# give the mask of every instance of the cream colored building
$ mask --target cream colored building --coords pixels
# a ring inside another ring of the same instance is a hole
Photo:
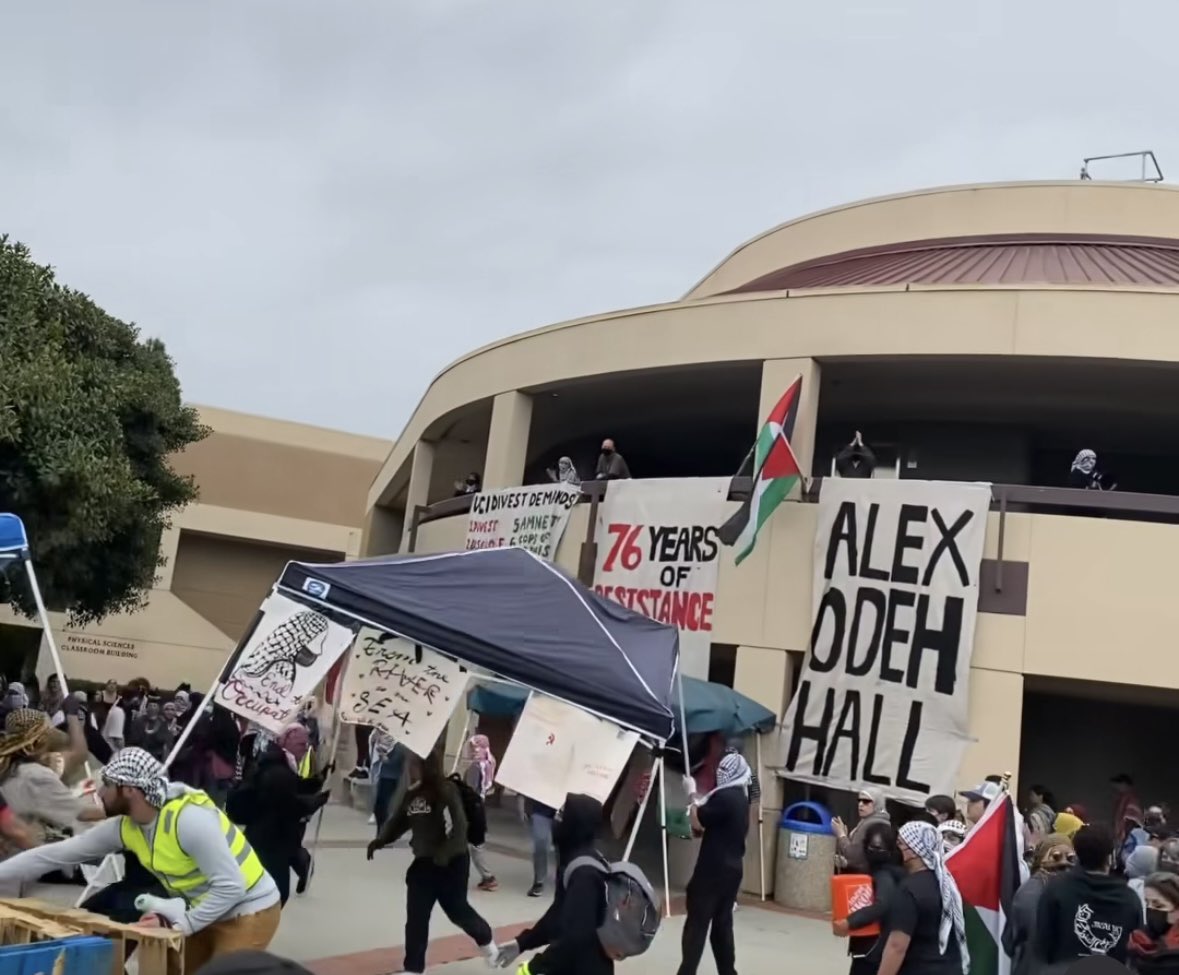
[[[861,429],[891,476],[987,480],[996,484],[971,676],[971,726],[977,739],[960,773],[962,787],[1006,770],[1044,781],[1066,802],[1087,802],[1098,815],[1110,805],[1107,780],[1115,771],[1133,772],[1146,799],[1179,800],[1179,775],[1151,753],[1152,727],[1171,727],[1179,702],[1177,553],[1179,545],[1179,190],[1159,185],[1062,182],[949,187],[853,203],[785,223],[738,247],[678,300],[566,321],[479,348],[446,368],[431,383],[369,490],[364,554],[462,547],[466,504],[450,497],[454,480],[475,469],[490,488],[543,480],[543,469],[567,453],[589,477],[601,438],[613,436],[637,478],[733,474],[768,410],[795,376],[805,379],[794,448],[807,473],[827,474],[834,451]],[[809,635],[814,504],[781,507],[755,552],[740,568],[724,562],[715,616],[714,670],[738,689],[782,714]],[[1099,496],[1065,490],[1071,460],[1080,448],[1094,448],[1119,482],[1119,492]],[[557,560],[576,573],[591,542],[588,503],[574,511]]]
[[[287,560],[336,561],[356,556],[360,544],[367,490],[391,446],[389,441],[200,406],[201,420],[214,431],[173,460],[176,470],[194,476],[200,489],[199,501],[179,512],[161,545],[165,562],[146,607],[136,613],[115,615],[85,629],[72,629],[62,614],[51,614],[68,679],[128,681],[140,676],[165,689],[187,681],[202,692],[211,683]],[[7,646],[25,646],[34,654],[41,641],[40,626],[0,606],[0,624]],[[6,667],[19,673],[23,662],[8,658]],[[48,660],[42,655],[37,671],[48,674]]]

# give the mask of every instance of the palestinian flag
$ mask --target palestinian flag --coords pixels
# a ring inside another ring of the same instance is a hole
[[[740,564],[753,549],[761,528],[781,502],[788,496],[800,479],[801,472],[790,442],[796,420],[802,380],[800,375],[790,386],[766,419],[753,449],[736,476],[742,476],[751,457],[753,484],[749,497],[740,508],[718,531],[723,544],[737,547],[736,564]]]
[[[971,975],[1010,975],[1012,964],[1011,936],[1007,923],[1013,899],[1020,883],[1019,856],[1016,827],[1016,814],[1010,794],[1006,794],[992,802],[982,818],[960,846],[951,851],[946,860],[947,869],[957,883],[963,902]]]

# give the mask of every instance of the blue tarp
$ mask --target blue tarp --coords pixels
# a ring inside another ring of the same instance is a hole
[[[773,730],[777,722],[774,714],[762,705],[724,685],[684,677],[684,687],[687,728],[689,734],[720,732],[726,735],[742,735]],[[471,710],[488,717],[516,717],[523,708],[530,690],[516,685],[488,682],[473,685],[467,695],[467,706]],[[679,703],[678,689],[674,694],[673,710],[677,719],[678,730]]]
[[[2,513],[0,517],[0,553],[22,552],[28,548],[27,537],[24,526],[20,518],[14,514]]]

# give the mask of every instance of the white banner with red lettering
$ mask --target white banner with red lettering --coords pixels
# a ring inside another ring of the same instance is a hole
[[[733,505],[727,500],[730,478],[611,480],[599,509],[596,531],[597,559],[594,588],[600,594],[659,621],[676,626],[680,632],[680,665],[685,676],[708,679],[720,551],[718,528],[731,513]]]
[[[511,488],[475,494],[469,514],[465,549],[470,550],[512,546],[524,548],[536,555],[550,561],[554,558],[567,524],[570,512],[581,496],[580,485],[549,484]]]

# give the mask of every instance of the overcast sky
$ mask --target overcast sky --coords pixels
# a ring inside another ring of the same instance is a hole
[[[390,437],[396,436],[436,371],[474,346],[563,318],[678,297],[739,242],[787,218],[854,198],[937,184],[1007,179],[1074,178],[1085,155],[1153,147],[1163,167],[1179,171],[1173,55],[1179,20],[1177,0],[985,0],[836,0],[816,5],[777,0],[109,0],[11,1],[0,9],[0,229],[24,241],[68,283],[167,343],[191,401]]]

